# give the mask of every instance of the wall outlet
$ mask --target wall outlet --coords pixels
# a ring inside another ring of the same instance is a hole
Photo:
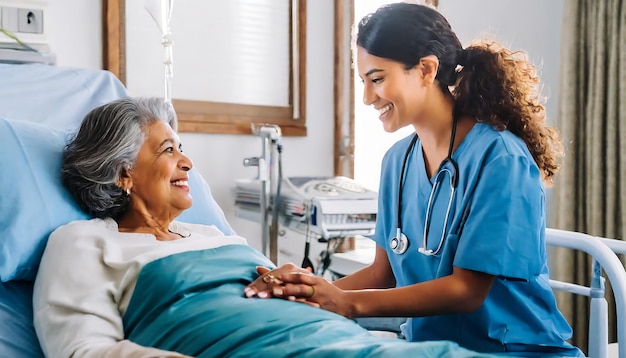
[[[21,33],[26,33],[43,34],[43,11],[39,9],[27,9],[19,8],[17,16],[18,16],[18,27],[17,31]]]

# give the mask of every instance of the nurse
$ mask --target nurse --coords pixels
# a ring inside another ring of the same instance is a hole
[[[492,41],[476,43],[464,48],[444,17],[431,7],[406,3],[394,3],[380,8],[360,21],[356,43],[356,58],[359,75],[364,84],[363,102],[378,111],[385,132],[393,132],[405,126],[413,126],[415,133],[395,143],[387,152],[382,163],[377,224],[373,239],[377,242],[375,260],[370,266],[332,283],[313,275],[282,267],[271,272],[277,284],[271,291],[255,282],[246,289],[247,296],[295,298],[348,317],[410,317],[401,329],[409,341],[449,340],[476,351],[494,353],[509,353],[520,356],[582,356],[581,352],[566,341],[571,337],[571,328],[558,310],[548,279],[545,242],[545,184],[550,184],[559,167],[557,161],[563,150],[556,131],[546,125],[539,80],[535,69],[523,53],[512,51]]]

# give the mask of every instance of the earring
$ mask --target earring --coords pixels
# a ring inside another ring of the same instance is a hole
[[[130,188],[127,188],[125,192],[126,192],[127,196],[130,196],[131,192]]]

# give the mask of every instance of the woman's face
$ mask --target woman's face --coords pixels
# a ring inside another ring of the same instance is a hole
[[[401,63],[369,54],[366,50],[359,46],[357,50],[357,67],[359,76],[364,84],[363,102],[367,105],[371,105],[380,112],[379,118],[382,122],[385,131],[391,133],[410,124],[416,123],[424,109],[424,100],[427,89],[424,85],[423,77],[418,65],[407,71]]]
[[[135,210],[144,211],[153,216],[166,216],[172,219],[193,204],[188,184],[188,170],[192,168],[193,163],[183,152],[178,136],[167,123],[157,120],[145,128],[145,141],[141,147],[135,164],[129,174],[132,181],[131,192],[131,205]]]

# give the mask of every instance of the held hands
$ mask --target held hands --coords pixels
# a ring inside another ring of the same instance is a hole
[[[246,287],[244,291],[246,297],[271,298],[269,297],[285,298],[293,301],[297,301],[310,304],[314,306],[319,307],[316,303],[307,301],[306,298],[311,296],[313,288],[304,284],[300,285],[286,284],[280,278],[282,274],[291,272],[305,275],[314,276],[309,269],[303,269],[298,267],[291,263],[289,263],[273,270],[262,266],[257,266],[257,271],[260,276]],[[285,294],[285,290],[289,285],[289,294]]]
[[[256,268],[260,276],[243,290],[248,298],[252,297],[267,298],[274,297],[305,303],[316,307],[320,307],[348,317],[353,315],[349,302],[345,296],[347,292],[340,289],[321,277],[316,276],[309,271],[298,267],[290,263],[282,266],[273,270],[260,266]]]
[[[348,297],[351,292],[340,289],[332,283],[321,277],[310,274],[304,274],[300,272],[291,271],[280,275],[280,279],[283,283],[282,291],[278,294],[274,294],[275,297],[280,297],[290,299],[294,297],[301,299],[306,299],[306,303],[313,304],[317,307],[345,316],[349,318],[353,318],[355,310],[352,304],[353,300]]]

